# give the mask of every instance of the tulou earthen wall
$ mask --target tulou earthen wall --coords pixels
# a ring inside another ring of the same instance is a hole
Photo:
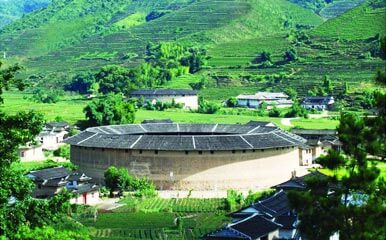
[[[84,172],[99,182],[103,182],[104,171],[110,166],[123,167],[127,168],[131,174],[139,177],[146,176],[153,180],[158,189],[164,190],[168,189],[185,190],[220,190],[235,189],[242,190],[263,188],[271,186],[287,180],[291,176],[291,172],[299,167],[299,151],[297,147],[276,148],[263,150],[213,151],[157,151],[110,149],[90,148],[75,146],[71,146],[71,161],[75,164],[79,166],[79,171]]]

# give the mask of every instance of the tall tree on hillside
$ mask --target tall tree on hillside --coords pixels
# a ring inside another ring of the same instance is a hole
[[[43,117],[33,112],[22,112],[15,115],[8,115],[0,110],[0,238],[5,237],[5,239],[28,239],[25,234],[32,236],[35,228],[43,227],[40,232],[44,232],[44,227],[58,220],[67,209],[69,196],[68,194],[60,194],[47,201],[32,199],[31,194],[34,184],[26,177],[22,171],[13,168],[13,164],[19,160],[17,153],[18,147],[33,141],[35,137],[41,130],[43,126]],[[8,68],[0,69],[0,101],[3,102],[2,91],[15,85],[20,89],[24,89],[23,81],[15,79],[15,75],[21,68],[17,64]],[[41,239],[48,239],[47,234],[46,237],[41,236]]]
[[[343,145],[343,152],[329,151],[326,157],[321,157],[318,161],[321,165],[333,172],[333,176],[324,179],[312,178],[307,183],[310,190],[303,192],[290,192],[289,198],[292,205],[299,215],[300,221],[299,229],[307,239],[327,239],[332,235],[338,233],[341,240],[358,239],[383,239],[386,233],[383,220],[386,213],[384,206],[386,202],[386,187],[384,179],[379,178],[380,170],[368,158],[369,154],[384,158],[385,150],[385,105],[386,93],[377,93],[377,106],[380,114],[375,118],[364,118],[352,113],[343,113],[338,128],[339,138]],[[339,176],[338,172],[346,172],[345,176]]]

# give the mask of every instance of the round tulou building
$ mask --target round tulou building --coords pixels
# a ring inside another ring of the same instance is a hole
[[[124,167],[132,174],[139,177],[145,176],[154,181],[158,189],[201,190],[254,189],[267,187],[288,180],[292,172],[297,169],[307,161],[309,150],[304,144],[305,140],[298,136],[284,131],[272,124],[259,122],[252,122],[244,125],[236,124],[188,124],[149,122],[140,124],[94,127],[88,129],[73,137],[67,139],[66,142],[71,145],[71,161],[78,166],[82,172],[102,182],[104,173],[109,166]]]

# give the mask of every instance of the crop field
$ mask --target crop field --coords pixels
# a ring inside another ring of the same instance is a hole
[[[364,89],[373,86],[373,81],[375,74],[378,69],[385,69],[385,65],[383,60],[379,58],[361,58],[362,54],[369,51],[371,43],[366,43],[356,40],[344,41],[340,41],[329,38],[313,37],[311,45],[304,45],[296,47],[299,56],[299,60],[295,62],[287,64],[277,64],[271,67],[263,68],[259,68],[252,65],[250,63],[256,55],[269,48],[269,44],[264,48],[260,48],[258,42],[248,41],[250,45],[240,42],[231,44],[241,46],[240,49],[247,49],[237,51],[237,53],[232,53],[231,47],[214,48],[209,51],[210,56],[209,65],[207,69],[202,70],[201,75],[216,79],[218,85],[225,89],[237,88],[237,86],[244,85],[244,89],[262,89],[278,91],[282,91],[289,86],[296,89],[300,97],[307,95],[308,90],[320,85],[322,83],[324,76],[328,75],[332,81],[334,89],[334,95],[337,95],[343,91],[345,81],[349,86],[351,92],[359,91],[360,93]],[[279,61],[284,52],[292,45],[284,39],[282,41],[282,50],[271,52],[274,61]],[[244,65],[235,66],[225,66],[226,62],[236,56],[241,59],[245,59]],[[221,92],[220,88],[211,89],[209,88],[202,91],[203,95],[215,100],[221,94],[211,94],[215,91]],[[284,77],[275,80],[275,76],[280,76],[281,73]],[[222,98],[230,96],[225,91]],[[275,43],[270,47],[274,48]],[[205,93],[210,91],[210,95]]]
[[[168,239],[200,239],[203,235],[216,229],[224,225],[230,219],[225,216],[225,211],[219,212],[218,208],[223,207],[224,199],[159,199],[156,198],[152,199],[138,200],[139,212],[132,212],[123,207],[117,209],[112,212],[100,212],[95,223],[92,218],[83,217],[79,220],[85,225],[91,227],[90,231],[94,239]],[[175,223],[179,217],[180,224]],[[132,198],[121,202],[132,201]]]
[[[135,202],[136,207],[141,211],[146,212],[161,212],[170,211],[176,213],[206,213],[223,211],[225,208],[225,199],[196,199],[192,198],[174,199],[152,198],[141,200],[142,201]],[[132,204],[133,199],[128,198],[122,201],[122,203],[127,203],[128,205]]]

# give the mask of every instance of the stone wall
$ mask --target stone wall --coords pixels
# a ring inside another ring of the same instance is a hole
[[[79,166],[79,171],[83,172],[102,183],[104,171],[110,166],[125,167],[129,170],[131,174],[138,176],[146,176],[153,180],[159,189],[202,190],[224,190],[232,188],[241,190],[246,189],[259,189],[277,184],[287,180],[291,175],[291,171],[296,170],[299,166],[299,150],[295,147],[281,148],[261,150],[231,151],[151,151],[108,149],[88,148],[73,146],[71,148],[71,161],[75,164]]]

